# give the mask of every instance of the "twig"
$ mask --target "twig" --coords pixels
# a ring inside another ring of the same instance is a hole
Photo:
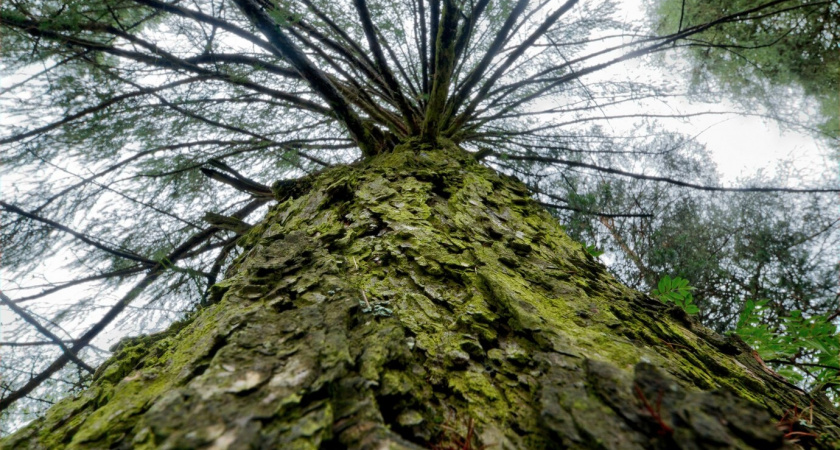
[[[14,302],[11,298],[0,292],[0,302],[10,309],[25,321],[37,329],[37,331],[51,340],[55,345],[59,346],[66,356],[78,366],[91,374],[95,373],[95,369],[80,359],[75,353],[79,351],[74,347],[73,349],[66,347],[65,342],[42,325],[32,316]]]
[[[665,423],[661,415],[661,404],[663,393],[660,391],[658,395],[656,408],[653,408],[637,383],[634,387],[635,392],[637,396],[642,402],[645,409],[654,420],[655,420],[659,427],[658,434],[661,435],[672,434],[674,430],[669,425]]]
[[[360,289],[362,296],[367,308],[370,309],[371,307],[364,290]]]

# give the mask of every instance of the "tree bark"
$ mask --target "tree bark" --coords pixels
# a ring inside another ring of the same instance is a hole
[[[114,356],[99,369],[89,390],[56,404],[46,416],[0,442],[2,448],[311,448],[398,449],[683,448],[830,448],[840,443],[840,417],[827,398],[805,394],[768,370],[739,338],[718,336],[678,310],[620,284],[529,197],[524,184],[483,167],[458,148],[411,141],[356,166],[333,168],[311,179],[309,192],[298,192],[275,207],[239,241],[245,251],[214,290],[215,302],[163,333],[121,341]]]

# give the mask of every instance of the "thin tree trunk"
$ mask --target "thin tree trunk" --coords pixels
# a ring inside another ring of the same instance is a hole
[[[98,369],[92,388],[51,408],[48,415],[0,443],[5,448],[405,448],[472,449],[609,448],[790,448],[782,436],[827,449],[838,443],[840,418],[825,397],[810,397],[771,373],[740,340],[716,335],[681,312],[623,286],[562,231],[560,225],[528,197],[523,184],[482,167],[461,151],[412,141],[359,165],[329,169],[311,180],[311,189],[279,204],[239,242],[246,250],[214,292],[217,301],[164,333],[122,341],[114,357]]]

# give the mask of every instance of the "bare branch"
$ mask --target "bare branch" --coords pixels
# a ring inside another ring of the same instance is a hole
[[[0,410],[4,410],[16,401],[30,393],[69,362],[73,356],[85,347],[114,320],[138,297],[161,276],[166,272],[167,265],[163,263],[156,263],[142,279],[114,305],[109,310],[103,317],[76,340],[74,345],[49,365],[45,370],[34,376],[23,386],[0,400]],[[164,258],[169,264],[173,264],[182,258],[186,253],[211,237],[220,230],[214,226],[193,235],[170,253]],[[235,213],[232,217],[243,218],[264,204],[266,200],[258,199],[252,201]]]
[[[115,248],[102,244],[82,233],[80,233],[56,222],[28,212],[16,206],[10,204],[4,201],[0,201],[0,205],[4,210],[47,225],[54,229],[65,232],[82,241],[96,248],[118,257],[142,263],[148,266],[152,266],[157,263],[134,253]]]
[[[534,155],[522,156],[494,152],[490,155],[501,160],[530,161],[564,165],[570,167],[576,167],[590,169],[600,172],[623,176],[636,179],[662,182],[682,187],[705,191],[720,192],[771,192],[794,193],[840,193],[840,189],[826,189],[814,188],[802,189],[775,187],[754,187],[732,188],[708,186],[685,182],[667,177],[653,176],[634,173],[612,168],[599,166],[592,164],[550,157],[540,156]]]
[[[17,142],[27,138],[48,132],[61,126],[106,109],[111,106],[126,100],[151,94],[183,85],[207,79],[204,77],[198,76],[176,81],[153,88],[141,88],[136,91],[112,97],[98,104],[84,109],[76,113],[68,115],[57,121],[41,127],[26,132],[0,139],[0,145]]]
[[[18,305],[2,292],[0,292],[0,302],[10,309],[25,321],[34,327],[40,333],[51,340],[55,345],[59,346],[66,356],[78,366],[91,374],[95,372],[93,368],[76,356],[65,344],[66,343],[42,325],[31,315]]]
[[[545,207],[564,210],[568,210],[581,213],[587,215],[591,215],[608,218],[652,218],[654,214],[644,213],[616,213],[618,214],[610,213],[606,213],[588,210],[565,205],[561,205],[545,202],[537,201],[538,204]]]
[[[82,284],[105,279],[123,277],[130,275],[134,275],[145,270],[146,266],[135,266],[127,268],[103,273],[61,283],[43,290],[39,293],[19,298],[13,302],[17,303],[21,303],[50,295],[65,289]]]

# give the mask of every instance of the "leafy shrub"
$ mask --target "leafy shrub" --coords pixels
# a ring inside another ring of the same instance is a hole
[[[666,274],[658,283],[658,287],[651,292],[651,295],[666,304],[671,302],[683,309],[687,314],[697,314],[700,310],[694,303],[693,295],[690,293],[695,289],[689,285],[689,281],[679,277],[672,278]]]
[[[793,311],[777,325],[767,325],[765,315],[768,310],[768,300],[747,300],[734,332],[758,352],[759,356],[766,362],[778,365],[777,372],[794,382],[807,385],[813,390],[829,391],[836,398],[836,391],[840,385],[840,337],[837,332],[837,326],[832,323],[835,318],[823,315],[803,316],[800,311]]]
[[[769,300],[746,300],[734,332],[755,350],[763,361],[771,365],[781,375],[812,392],[823,391],[836,402],[840,399],[840,338],[837,327],[833,322],[837,316],[815,315],[806,318],[799,310],[794,310],[773,325],[769,319],[771,310],[768,306]],[[650,294],[664,303],[673,303],[690,314],[697,314],[700,310],[693,302],[693,298],[691,293],[694,289],[687,280],[679,277],[672,278],[666,275],[660,279],[657,287]]]

